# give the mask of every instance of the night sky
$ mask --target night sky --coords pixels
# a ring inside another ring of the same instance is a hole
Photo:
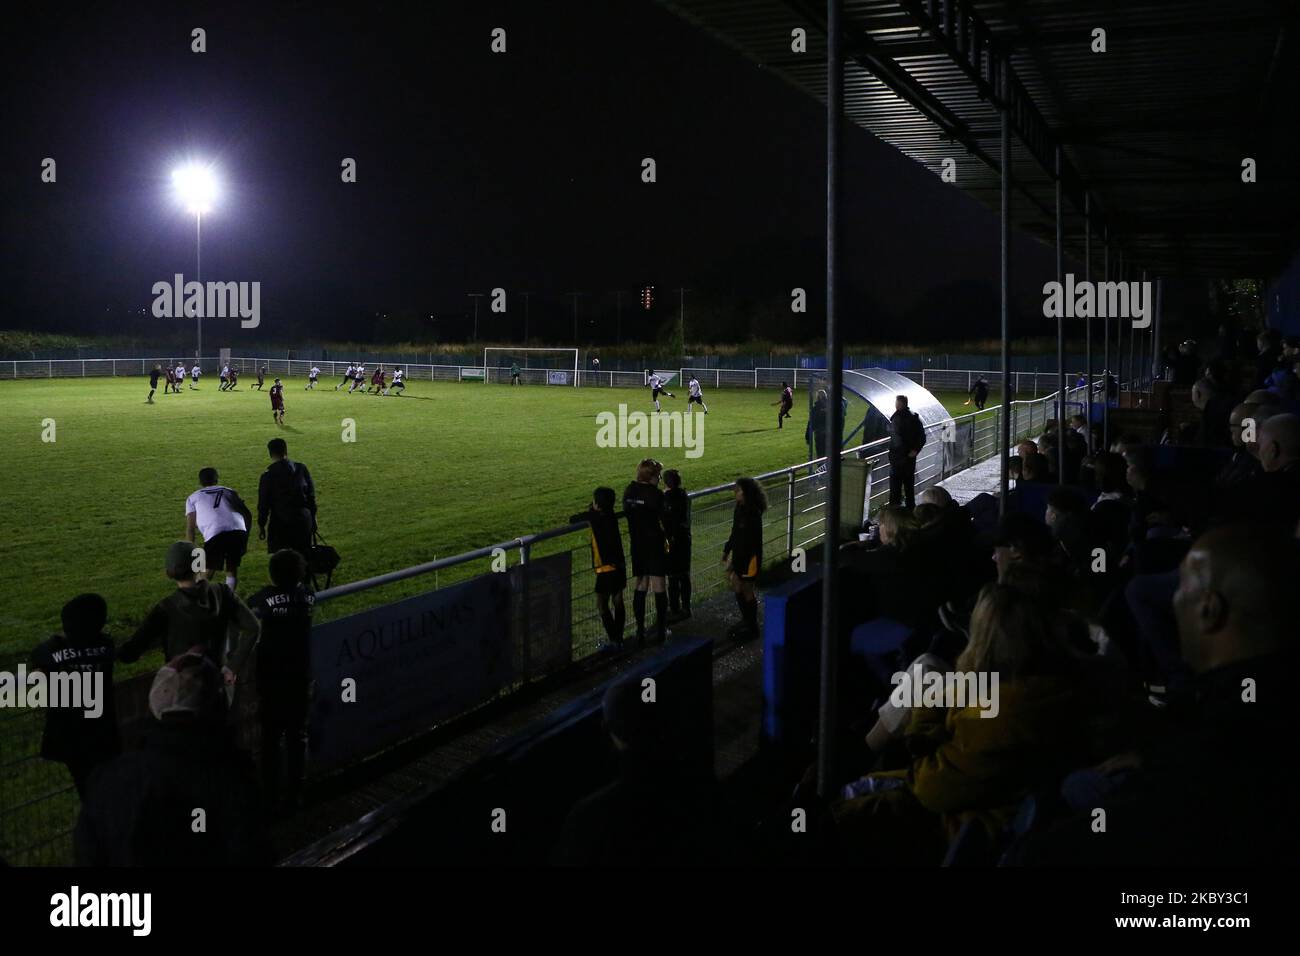
[[[675,313],[678,286],[688,286],[687,312],[699,337],[816,339],[824,332],[824,113],[818,103],[648,0],[563,1],[423,5],[352,4],[332,12],[312,4],[99,3],[84,12],[31,4],[9,11],[4,47],[0,268],[5,296],[0,328],[147,335],[169,321],[127,314],[150,306],[152,283],[194,270],[194,221],[171,194],[170,170],[191,156],[215,162],[224,192],[203,224],[203,279],[262,282],[262,328],[229,334],[278,342],[377,335],[447,341],[468,338],[469,293],[505,287],[512,295],[508,317],[480,313],[480,337],[506,340],[522,334],[523,290],[532,292],[532,333],[566,345],[572,336],[571,290],[592,293],[580,303],[583,341],[613,341],[614,289],[625,289],[623,337],[636,317],[633,290],[653,282],[659,295],[654,324]],[[997,216],[865,132],[849,126],[845,153],[845,313],[848,341],[996,337]],[[1054,269],[1052,250],[1026,237],[1017,244],[1017,291],[1028,314]],[[790,316],[789,289],[808,288],[809,314]],[[40,182],[41,160],[49,155],[58,163],[56,185]],[[344,156],[358,160],[358,183],[339,181]],[[191,53],[190,29],[207,29],[207,53]],[[491,29],[506,28],[508,53],[491,53]],[[658,183],[641,183],[641,159],[657,161]],[[738,311],[768,316],[749,325],[725,317]]]

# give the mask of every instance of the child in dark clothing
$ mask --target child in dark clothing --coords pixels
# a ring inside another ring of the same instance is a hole
[[[42,672],[49,681],[66,679],[67,675],[92,675],[90,693],[96,695],[84,708],[63,706],[48,708],[40,755],[45,759],[64,763],[68,767],[79,795],[84,797],[89,776],[100,765],[116,755],[120,749],[113,682],[114,642],[103,631],[107,618],[107,606],[104,598],[96,594],[83,594],[69,601],[62,609],[63,633],[44,641],[33,650],[30,663],[31,672]]]
[[[284,549],[271,556],[269,567],[272,584],[253,594],[247,603],[261,624],[261,635],[256,649],[257,681],[262,739],[262,771],[265,796],[271,809],[282,807],[288,810],[298,804],[304,778],[312,684],[310,666],[310,635],[315,596],[304,584],[306,561],[296,550]],[[282,789],[280,744],[284,744],[287,778]]]
[[[607,487],[598,487],[593,494],[593,503],[588,511],[569,516],[570,523],[588,522],[591,530],[592,567],[596,575],[595,590],[602,622],[612,645],[622,645],[626,619],[626,612],[623,595],[626,584],[626,563],[615,511],[615,491]]]

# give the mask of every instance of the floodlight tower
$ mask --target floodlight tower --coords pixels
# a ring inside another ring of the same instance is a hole
[[[211,167],[192,162],[173,170],[172,177],[173,185],[181,204],[196,217],[196,282],[201,283],[201,216],[210,210],[217,193],[215,177]],[[196,361],[201,362],[202,352],[202,307],[200,307],[196,326]]]

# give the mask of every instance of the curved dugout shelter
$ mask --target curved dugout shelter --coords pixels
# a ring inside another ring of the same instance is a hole
[[[890,437],[890,417],[894,414],[896,396],[907,396],[910,410],[919,416],[925,428],[927,443],[917,460],[916,487],[920,490],[949,473],[948,463],[963,460],[961,450],[952,446],[960,443],[961,430],[956,429],[953,417],[930,391],[906,376],[879,367],[843,371],[843,397],[844,421],[840,447],[849,448]],[[825,371],[810,376],[809,393],[809,426],[806,434],[811,458],[820,458],[826,455],[823,425],[829,376]],[[887,477],[887,471],[877,470],[873,475],[874,482]],[[878,454],[874,450],[867,455],[874,458]]]

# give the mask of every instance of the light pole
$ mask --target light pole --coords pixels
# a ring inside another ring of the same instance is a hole
[[[196,217],[196,282],[201,283],[201,216],[210,210],[217,193],[215,178],[211,167],[192,162],[174,170],[172,174],[173,185],[183,206]],[[196,319],[196,361],[202,361],[202,315],[205,298],[201,298],[201,302]]]
[[[679,331],[683,356],[684,357],[686,353],[686,348],[684,328],[684,296],[686,291],[693,291],[685,288],[679,288]]]
[[[466,295],[474,299],[474,315],[472,341],[477,341],[478,308],[479,304],[479,299],[485,294],[479,293],[471,293]]]
[[[566,294],[574,297],[574,344],[576,348],[578,344],[578,299],[587,293],[582,292],[571,292]]]

